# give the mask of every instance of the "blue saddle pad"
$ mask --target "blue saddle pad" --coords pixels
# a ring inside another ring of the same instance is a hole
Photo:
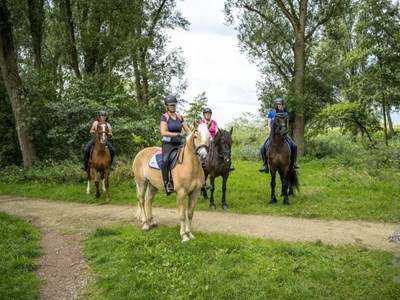
[[[162,159],[162,152],[163,151],[159,150],[151,157],[149,164],[150,167],[160,170],[161,169]],[[179,148],[172,151],[170,155],[169,160],[170,170],[172,170],[175,166],[177,162],[179,155],[180,151],[182,147],[179,147]]]

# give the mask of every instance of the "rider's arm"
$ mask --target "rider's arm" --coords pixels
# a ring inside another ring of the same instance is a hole
[[[94,122],[91,127],[89,131],[89,132],[91,135],[95,135],[96,129],[96,122]]]
[[[269,118],[268,119],[268,129],[270,133],[271,131],[271,120],[273,119]]]

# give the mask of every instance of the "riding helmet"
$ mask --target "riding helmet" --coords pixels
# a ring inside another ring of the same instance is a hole
[[[212,115],[212,110],[208,107],[207,107],[203,109],[203,114],[207,113],[211,113]]]
[[[101,116],[107,116],[107,112],[103,110],[100,110],[98,113],[99,118]]]
[[[284,103],[283,99],[279,98],[278,98],[276,99],[275,100],[275,105],[281,104],[282,106]]]
[[[165,97],[164,102],[165,105],[177,105],[178,102],[176,96],[172,95],[167,95],[169,96]]]

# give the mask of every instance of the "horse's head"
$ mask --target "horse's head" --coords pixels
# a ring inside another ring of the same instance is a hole
[[[274,118],[274,132],[275,134],[279,134],[283,137],[285,137],[287,134],[288,133],[287,128],[287,116],[286,112],[277,112]]]
[[[195,153],[201,161],[205,161],[207,157],[208,153],[211,135],[210,134],[206,124],[201,124],[197,126],[197,127],[192,133],[191,138],[190,136],[189,141],[192,141],[192,147]]]
[[[96,138],[98,138],[100,142],[100,143],[105,144],[107,141],[109,129],[106,123],[102,122],[99,122],[97,126],[96,134]]]
[[[215,145],[217,148],[218,155],[223,158],[225,162],[229,162],[231,157],[231,152],[232,140],[231,136],[233,128],[229,131],[230,132],[223,130],[219,130],[215,136],[215,137],[213,141]]]

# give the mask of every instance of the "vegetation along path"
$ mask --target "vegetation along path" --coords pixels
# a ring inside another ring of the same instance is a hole
[[[76,299],[91,277],[86,267],[82,250],[83,241],[92,230],[99,226],[127,225],[134,226],[141,225],[134,218],[136,208],[130,206],[98,205],[48,201],[4,196],[0,196],[0,211],[23,218],[40,229],[42,236],[43,255],[39,260],[39,276],[46,281],[41,291],[44,299]],[[399,244],[400,229],[398,224],[376,223],[360,221],[330,221],[284,217],[234,214],[223,211],[196,211],[193,224],[194,231],[227,233],[253,237],[291,241],[314,241],[319,240],[327,244],[356,244],[371,248],[395,252]],[[154,208],[154,215],[160,225],[175,226],[179,225],[177,209]],[[390,242],[390,237],[396,241]]]

